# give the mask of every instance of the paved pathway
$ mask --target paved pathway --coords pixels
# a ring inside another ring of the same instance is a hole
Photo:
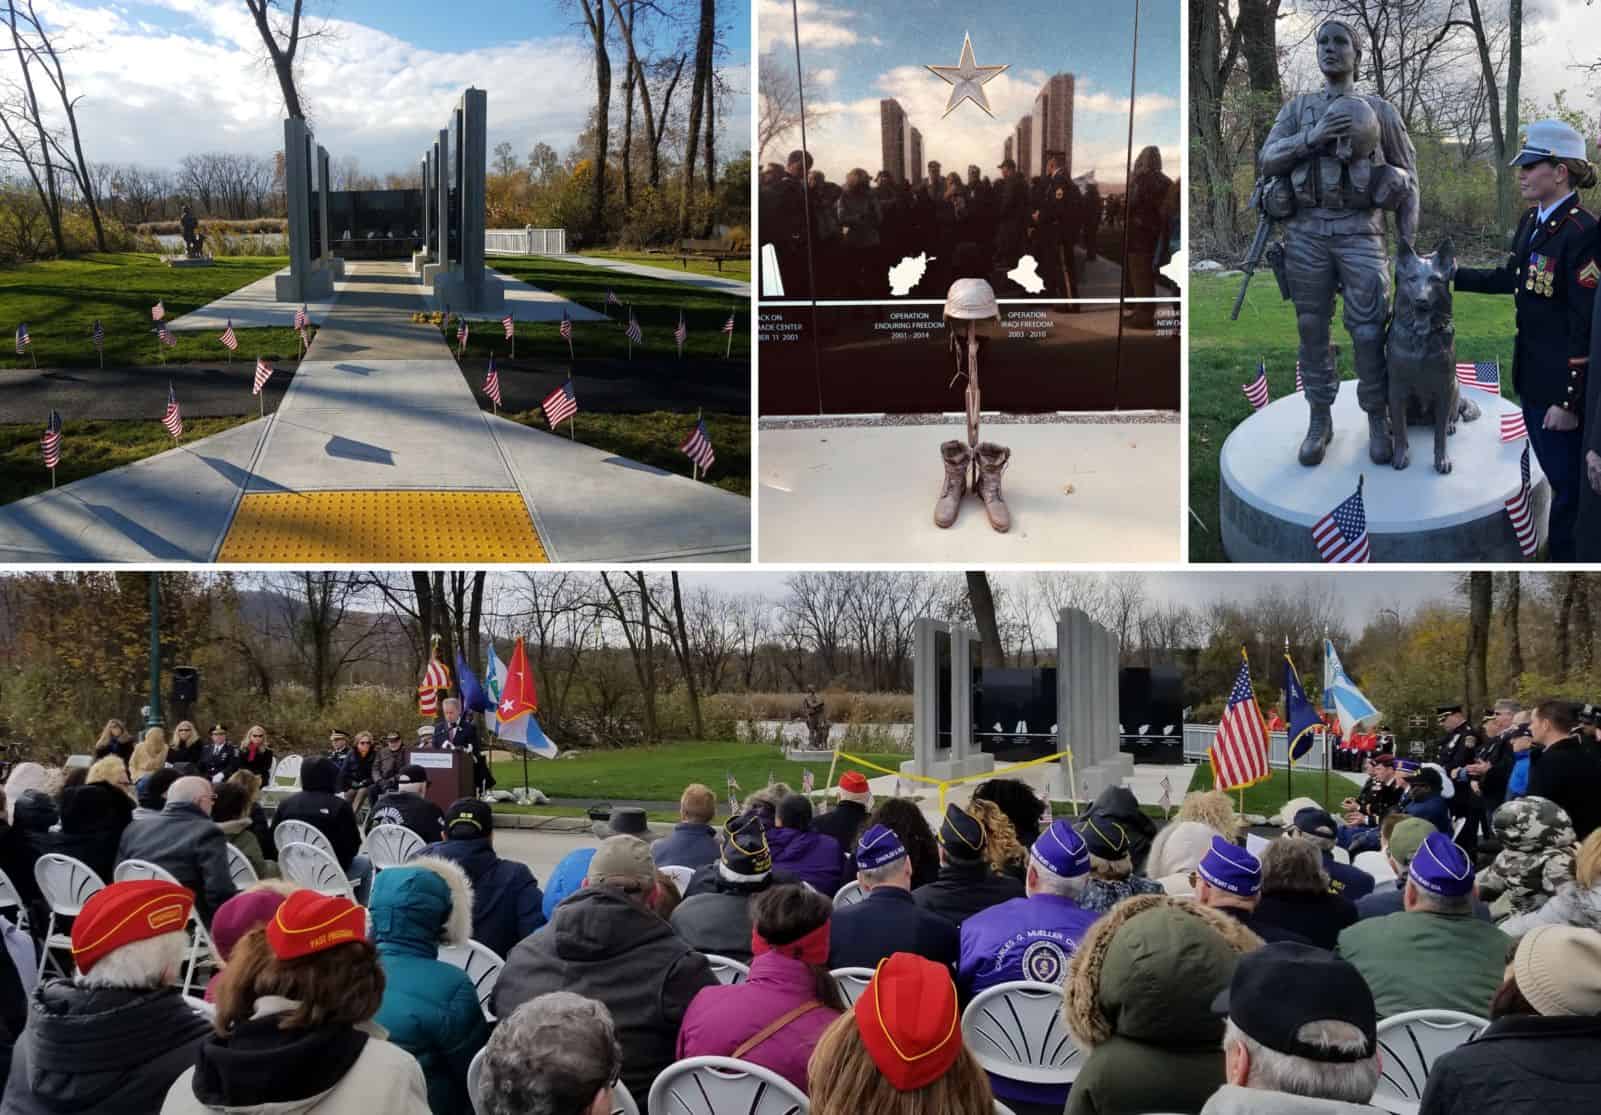
[[[656,267],[632,262],[585,255],[571,254],[551,257],[559,262],[575,264],[620,272],[646,278],[671,281],[729,294],[748,299],[751,292],[750,283],[745,280],[707,275],[664,267]]]
[[[51,408],[58,410],[66,421],[91,420],[159,420],[166,405],[169,382],[181,397],[184,417],[257,416],[258,400],[252,393],[255,361],[242,358],[226,363],[108,368],[0,370],[0,423],[42,423]],[[275,410],[294,375],[294,367],[280,364],[265,390],[267,411]]]

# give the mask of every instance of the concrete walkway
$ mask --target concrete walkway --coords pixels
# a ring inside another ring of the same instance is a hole
[[[237,328],[270,327],[292,327],[298,305],[279,302],[276,297],[275,274],[287,274],[287,267],[272,275],[265,276],[198,309],[168,322],[169,329],[176,331],[222,330],[230,322]],[[328,316],[340,299],[342,284],[336,283],[332,299],[306,303],[307,315],[315,322],[320,322]]]
[[[482,411],[437,326],[411,323],[409,315],[423,308],[424,290],[402,265],[369,263],[350,266],[338,306],[323,323],[275,413],[212,438],[0,508],[0,561],[328,561],[747,560],[749,551],[749,500]]]
[[[575,254],[550,257],[560,262],[576,264],[648,278],[676,282],[749,299],[751,290],[749,281],[707,275],[664,267],[656,267],[627,261]]]

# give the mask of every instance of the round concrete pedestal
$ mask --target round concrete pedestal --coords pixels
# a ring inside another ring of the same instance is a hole
[[[1220,463],[1220,516],[1222,544],[1230,559],[1237,562],[1319,562],[1311,527],[1356,490],[1359,474],[1366,477],[1363,493],[1373,562],[1516,562],[1524,560],[1503,502],[1518,492],[1523,441],[1500,442],[1500,414],[1518,411],[1513,402],[1471,389],[1467,392],[1483,412],[1477,421],[1460,423],[1448,443],[1454,471],[1444,476],[1433,468],[1433,428],[1410,427],[1410,466],[1402,471],[1369,460],[1366,417],[1357,405],[1354,383],[1343,383],[1333,408],[1335,432],[1323,462],[1314,468],[1300,465],[1295,455],[1307,428],[1308,406],[1300,393],[1277,400],[1239,424],[1224,442]],[[1532,513],[1539,537],[1544,540],[1550,488],[1531,453]]]

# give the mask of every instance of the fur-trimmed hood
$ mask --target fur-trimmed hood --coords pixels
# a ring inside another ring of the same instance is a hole
[[[400,866],[379,871],[374,879],[369,907],[375,941],[381,944],[410,945],[420,950],[467,943],[472,933],[473,890],[466,872],[454,862],[435,856],[419,855]]]
[[[1065,987],[1064,1018],[1076,1042],[1090,1049],[1117,1034],[1152,1044],[1214,1042],[1221,1038],[1222,1021],[1211,1013],[1211,1001],[1231,979],[1237,956],[1261,946],[1261,938],[1235,919],[1194,902],[1161,895],[1142,895],[1123,900],[1094,924],[1072,957]]]

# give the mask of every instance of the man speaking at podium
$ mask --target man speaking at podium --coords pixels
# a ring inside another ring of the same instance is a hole
[[[485,757],[481,750],[475,726],[470,719],[463,717],[461,701],[453,696],[444,700],[441,704],[444,720],[434,728],[433,745],[436,749],[462,751],[472,755],[474,766],[474,793],[481,797],[493,783]]]

